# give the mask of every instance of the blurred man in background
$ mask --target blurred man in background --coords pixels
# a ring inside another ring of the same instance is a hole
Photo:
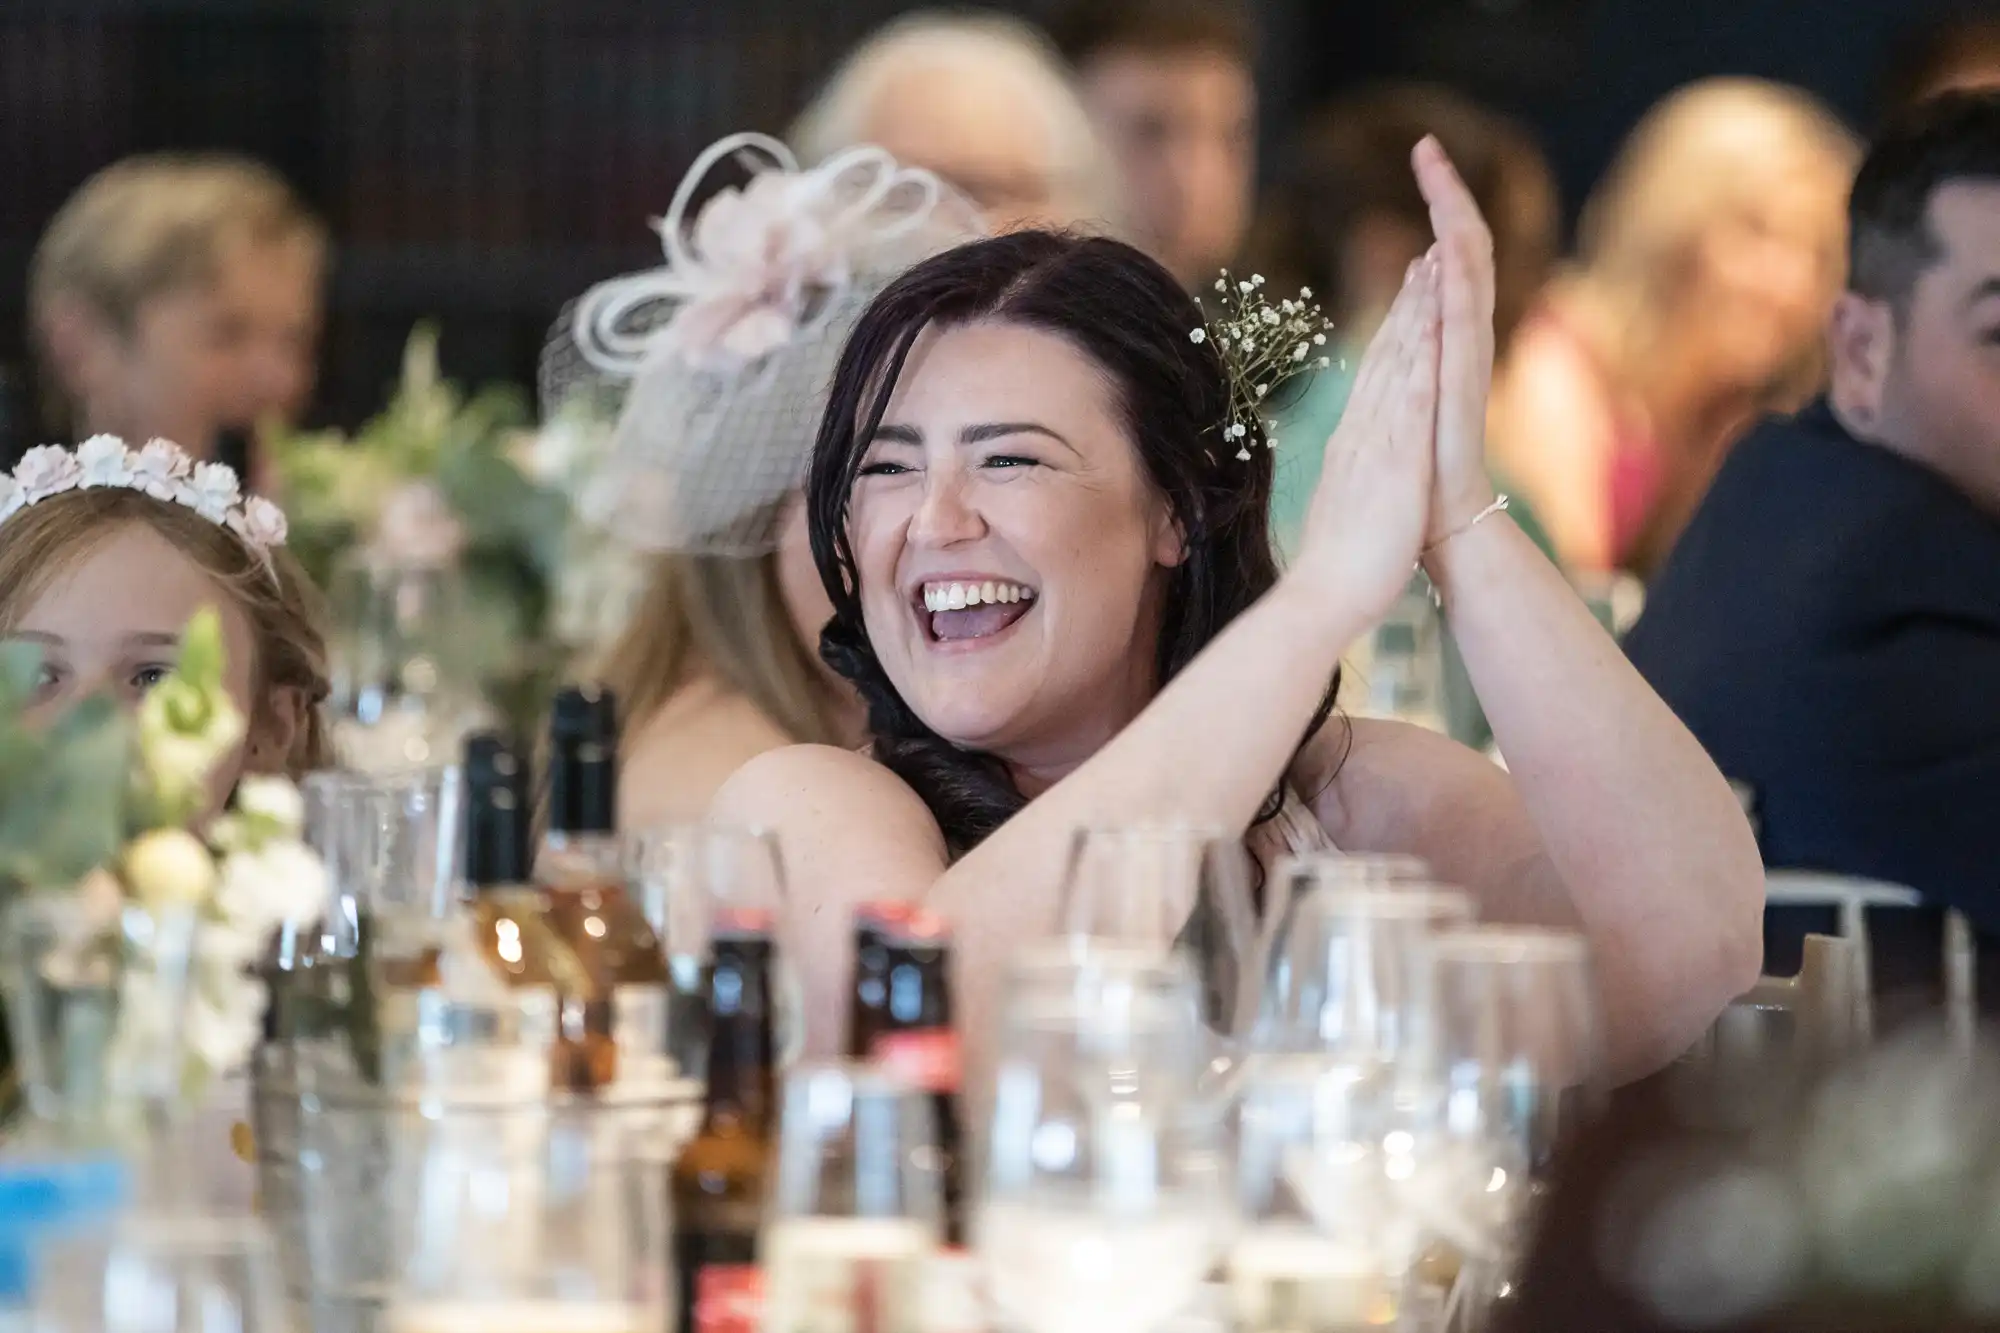
[[[315,379],[325,253],[323,228],[280,177],[257,162],[221,155],[128,158],[94,175],[58,212],[37,246],[28,280],[32,340],[43,363],[52,429],[74,439],[106,431],[136,442],[157,436],[172,439],[199,457],[245,450],[249,434],[266,422],[290,423],[306,407]]]
[[[1075,0],[1052,24],[1057,43],[1076,70],[1089,111],[1121,174],[1132,238],[1191,288],[1203,288],[1237,257],[1249,221],[1254,187],[1257,98],[1254,77],[1255,42],[1251,22],[1241,6],[1224,0]]]
[[[1856,181],[1850,205],[1851,273],[1831,319],[1831,394],[1796,418],[1768,421],[1733,451],[1650,594],[1646,612],[1627,640],[1630,657],[1731,778],[1746,786],[1761,821],[1767,864],[1882,879],[1917,889],[1930,903],[1959,908],[1986,931],[2000,930],[2000,515],[2000,94],[1939,98],[1875,144]]]
[[[1118,199],[1098,140],[1066,70],[1042,33],[1015,19],[999,14],[919,12],[890,23],[849,54],[792,129],[789,142],[808,166],[858,144],[877,144],[905,164],[929,169],[972,197],[996,230],[1035,225],[1116,227]]]

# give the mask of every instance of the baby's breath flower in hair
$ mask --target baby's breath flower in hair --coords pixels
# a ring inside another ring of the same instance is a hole
[[[1266,283],[1262,274],[1240,281],[1224,270],[1214,285],[1218,297],[1214,311],[1200,297],[1206,324],[1189,332],[1190,340],[1197,344],[1212,341],[1223,359],[1228,380],[1229,416],[1220,426],[1224,441],[1238,444],[1237,459],[1250,459],[1249,442],[1253,435],[1268,447],[1273,443],[1270,425],[1262,414],[1268,397],[1301,371],[1325,369],[1331,358],[1313,352],[1326,345],[1329,324],[1307,288],[1296,298],[1273,303],[1262,293]]]

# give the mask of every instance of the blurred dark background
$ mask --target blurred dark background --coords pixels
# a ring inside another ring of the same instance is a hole
[[[530,380],[545,331],[562,302],[598,278],[658,256],[645,221],[663,210],[683,169],[704,144],[734,128],[781,132],[846,48],[889,17],[919,6],[884,0],[95,0],[0,0],[0,364],[25,371],[23,275],[36,238],[60,202],[94,170],[130,152],[173,147],[231,147],[280,168],[328,220],[338,244],[316,420],[350,426],[379,406],[412,321],[439,318],[447,372],[465,380]],[[1863,130],[1873,121],[1876,81],[1902,34],[1964,4],[1931,0],[1262,0],[1264,131],[1268,144],[1302,108],[1365,79],[1412,76],[1441,79],[1521,117],[1541,132],[1572,209],[1639,114],[1668,89],[1707,73],[1757,74],[1798,84],[1822,96]],[[1049,2],[998,6],[1042,18]]]

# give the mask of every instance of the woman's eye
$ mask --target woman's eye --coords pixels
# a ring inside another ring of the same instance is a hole
[[[34,689],[34,700],[42,701],[52,697],[61,689],[62,675],[60,669],[53,665],[45,662],[38,669]]]
[[[1024,456],[1002,455],[995,455],[988,458],[985,462],[985,466],[995,468],[1013,468],[1038,466],[1038,460]]]
[[[130,680],[132,687],[143,693],[155,687],[171,673],[171,666],[155,664],[142,667],[135,671]]]
[[[859,476],[892,476],[905,474],[910,470],[902,464],[884,461],[864,463],[857,472]]]

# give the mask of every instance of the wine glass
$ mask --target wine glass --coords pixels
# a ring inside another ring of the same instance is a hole
[[[1129,949],[1106,948],[1065,964],[1050,954],[1020,965],[1010,978],[996,1068],[984,1200],[974,1223],[974,1245],[1001,1322],[1035,1333],[1145,1333],[1190,1305],[1229,1235],[1221,1125],[1198,1091],[1201,1041],[1197,994],[1185,970],[1172,960]]]
[[[1336,877],[1343,867],[1323,861],[1293,861],[1280,868],[1281,919],[1273,931],[1262,1014],[1255,1044],[1261,1050],[1318,1051],[1388,1070],[1408,1051],[1416,1025],[1421,1022],[1432,970],[1423,944],[1438,930],[1469,925],[1474,910],[1467,895],[1442,888],[1343,887]],[[1324,883],[1331,871],[1336,883]]]
[[[479,692],[472,675],[478,663],[465,660],[475,649],[468,637],[467,598],[462,575],[452,566],[409,566],[384,561],[372,553],[358,550],[337,566],[330,580],[333,739],[344,763],[363,771],[389,773],[430,765],[459,750],[464,737],[483,721]]]
[[[1574,933],[1549,929],[1488,927],[1446,931],[1427,941],[1432,996],[1422,1041],[1411,1060],[1422,1095],[1415,1120],[1419,1139],[1405,1197],[1439,1245],[1455,1311],[1477,1327],[1491,1306],[1509,1295],[1511,1275],[1533,1215],[1539,1175],[1560,1139],[1593,1099],[1598,1057],[1597,994],[1585,940]]]
[[[786,1075],[774,1174],[759,1244],[766,1285],[764,1327],[772,1333],[798,1333],[821,1326],[827,1312],[868,1309],[879,1333],[916,1333],[924,1327],[926,1263],[940,1242],[943,1212],[941,1173],[930,1108],[918,1090],[882,1071],[852,1062],[824,1061],[798,1064]]]
[[[1407,1163],[1403,1134],[1357,1068],[1315,1053],[1260,1057],[1243,1088],[1236,1139],[1235,1178],[1239,1225],[1225,1264],[1235,1321],[1240,1333],[1347,1333],[1368,1328],[1422,1326],[1424,1294],[1407,1282],[1418,1234],[1398,1196],[1397,1178]]]
[[[750,928],[770,934],[775,944],[776,1033],[781,1067],[788,1067],[805,1048],[804,992],[794,963],[787,911],[788,889],[783,855],[776,835],[766,830],[712,823],[684,823],[639,831],[626,839],[626,878],[642,912],[666,952],[671,981],[670,1052],[686,1071],[705,1069],[706,999],[702,971],[716,930]]]
[[[1167,824],[1082,829],[1072,843],[1062,894],[1062,931],[1080,947],[1111,943],[1183,955],[1201,984],[1203,1020],[1224,1039],[1240,1037],[1255,1018],[1262,979],[1258,915],[1253,892],[1250,859],[1240,839],[1213,827]]]

